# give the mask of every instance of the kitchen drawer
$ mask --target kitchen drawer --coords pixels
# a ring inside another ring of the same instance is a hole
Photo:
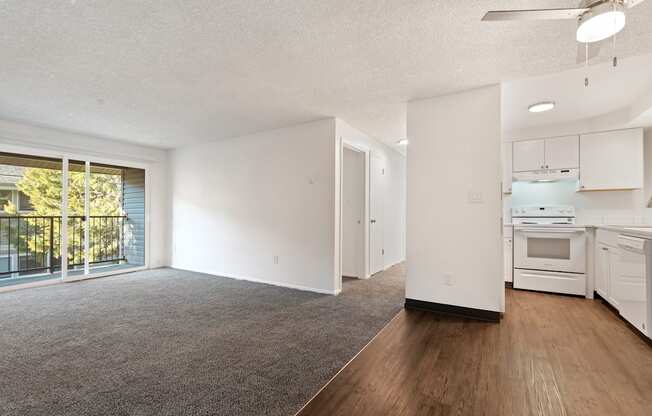
[[[518,269],[514,269],[514,288],[557,293],[580,295],[584,296],[586,293],[586,274],[565,273]]]
[[[598,228],[596,232],[596,242],[599,244],[604,244],[613,247],[618,247],[618,237],[619,233],[614,231],[607,230]]]

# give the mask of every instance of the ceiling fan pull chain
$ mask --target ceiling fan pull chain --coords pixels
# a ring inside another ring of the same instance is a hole
[[[586,73],[584,83],[586,88],[587,87],[589,86],[588,69],[588,50],[589,46],[588,42],[586,43],[585,44],[585,69]]]
[[[613,57],[612,64],[614,68],[616,68],[618,63],[618,61],[616,51],[616,43],[617,33],[614,33],[613,38]],[[614,26],[618,25],[617,24],[615,16],[614,19]],[[616,9],[615,3],[614,2],[614,12]]]

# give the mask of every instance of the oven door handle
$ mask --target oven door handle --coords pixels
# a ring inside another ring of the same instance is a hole
[[[515,232],[532,233],[566,234],[571,234],[580,233],[586,231],[583,229],[543,229],[545,228],[537,229],[532,228],[530,229],[516,229]]]

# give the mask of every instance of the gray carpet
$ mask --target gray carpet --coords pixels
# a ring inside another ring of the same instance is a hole
[[[400,265],[366,281],[345,279],[343,293],[336,297],[170,269],[161,269],[81,282],[0,294],[0,415],[293,415],[308,400],[401,309],[404,298],[404,272]]]

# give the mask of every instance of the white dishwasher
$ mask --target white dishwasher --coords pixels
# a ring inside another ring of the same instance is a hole
[[[652,338],[652,332],[649,327],[652,322],[652,272],[652,240],[626,235],[619,235],[618,242],[620,253],[616,266],[616,274],[613,289],[613,295],[619,305],[619,314],[649,338]]]

